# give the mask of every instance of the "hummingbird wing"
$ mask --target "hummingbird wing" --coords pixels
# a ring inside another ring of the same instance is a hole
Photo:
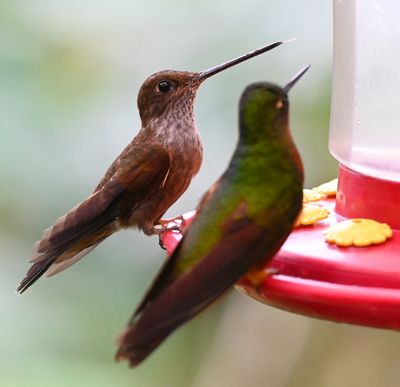
[[[131,320],[140,314],[146,305],[152,301],[162,290],[178,276],[176,268],[179,264],[180,250],[182,243],[179,243],[175,249],[173,254],[166,262],[162,267],[159,273],[146,293],[140,303],[137,307],[133,315]],[[202,209],[211,198],[213,193],[218,186],[218,182],[215,182],[208,191],[204,194],[200,200],[196,210],[196,217],[201,213]],[[182,239],[186,238],[183,235]]]
[[[216,208],[211,204],[204,213],[199,213],[171,257],[166,262],[144,299],[130,321],[126,330],[120,338],[117,359],[128,359],[131,366],[137,365],[153,351],[172,331],[197,314],[230,289],[253,264],[257,258],[263,258],[266,243],[271,245],[271,258],[280,246],[281,241],[277,242],[273,235],[268,236],[268,230],[257,224],[246,213],[246,202],[239,199],[227,218],[208,222],[208,218]],[[217,238],[204,249],[201,241],[218,233]],[[182,259],[187,260],[191,267],[182,271]],[[213,221],[218,226],[219,232],[212,226]],[[212,200],[213,204],[217,201]]]
[[[143,147],[137,146],[130,149],[131,157],[120,158],[116,160],[117,165],[112,176],[106,181],[91,195],[73,208],[66,214],[58,219],[53,226],[45,230],[41,240],[34,244],[30,261],[34,263],[16,291],[23,292],[31,285],[55,263],[59,264],[65,260],[65,268],[75,262],[91,250],[99,243],[115,231],[114,221],[121,214],[126,214],[137,208],[162,187],[168,174],[170,163],[169,153],[159,145],[150,145]],[[59,266],[53,269],[58,272],[63,268]]]

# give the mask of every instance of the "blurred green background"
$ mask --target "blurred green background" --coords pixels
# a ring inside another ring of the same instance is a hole
[[[205,157],[202,169],[187,192],[168,213],[173,215],[193,209],[200,196],[226,167],[237,139],[237,102],[242,89],[252,81],[269,80],[282,84],[304,65],[312,63],[311,70],[291,93],[293,133],[304,159],[307,187],[335,177],[337,165],[327,149],[329,119],[332,39],[331,1],[261,1],[168,1],[22,0],[4,1],[0,3],[0,164],[0,234],[0,387],[69,386],[231,387],[286,386],[397,386],[400,375],[400,341],[396,333],[322,322],[272,309],[234,292],[171,336],[142,366],[135,370],[114,362],[115,340],[164,258],[155,238],[148,238],[135,231],[121,232],[106,241],[82,261],[56,277],[41,280],[23,296],[17,297],[13,291],[26,271],[31,245],[54,220],[90,193],[108,166],[140,128],[135,96],[143,80],[160,69],[202,70],[273,41],[297,37],[295,41],[210,79],[200,89],[195,107],[197,124],[204,140]]]

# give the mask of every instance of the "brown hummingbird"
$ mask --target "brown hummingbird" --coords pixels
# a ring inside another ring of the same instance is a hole
[[[61,217],[51,227],[44,231],[42,238],[34,244],[30,260],[33,264],[17,289],[19,293],[23,292],[45,273],[50,276],[64,270],[84,256],[110,235],[122,228],[137,227],[147,235],[157,234],[161,231],[154,226],[166,224],[160,219],[168,209],[185,191],[201,166],[203,152],[201,139],[195,125],[193,111],[194,100],[199,86],[206,79],[226,69],[279,46],[284,42],[276,42],[202,72],[193,72],[168,70],[157,72],[146,79],[139,90],[137,102],[142,125],[138,134],[111,165],[92,194]]]

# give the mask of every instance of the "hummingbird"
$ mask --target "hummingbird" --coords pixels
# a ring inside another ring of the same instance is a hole
[[[165,229],[155,227],[164,224],[161,218],[168,209],[185,191],[201,167],[203,151],[202,143],[194,121],[193,106],[197,90],[203,81],[222,71],[279,46],[284,42],[276,42],[204,71],[196,72],[166,70],[155,73],[146,79],[139,90],[137,102],[141,123],[140,131],[110,166],[92,194],[61,217],[49,228],[45,230],[41,239],[34,244],[30,259],[33,264],[17,288],[17,292],[22,293],[44,274],[51,276],[65,269],[83,257],[110,235],[123,228],[136,227],[148,235],[158,234]]]
[[[288,117],[289,111],[288,92],[307,70],[309,66],[301,71],[283,88],[271,83],[261,82],[249,85],[241,96],[239,107],[239,137],[237,146],[227,169],[205,194],[199,203],[196,214],[191,224],[183,233],[183,237],[171,256],[165,263],[130,320],[125,331],[119,338],[119,348],[116,355],[116,360],[128,360],[131,367],[137,366],[174,330],[195,316],[228,291],[237,281],[245,276],[257,287],[267,274],[264,268],[276,253],[289,235],[302,208],[303,168],[300,156],[290,132]]]

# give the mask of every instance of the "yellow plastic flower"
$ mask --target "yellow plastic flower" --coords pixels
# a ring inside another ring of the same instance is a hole
[[[338,179],[337,178],[313,188],[312,190],[321,194],[325,196],[333,197],[336,196],[338,183]]]
[[[383,243],[392,236],[392,230],[387,224],[378,222],[374,220],[357,218],[340,222],[330,227],[325,233],[325,238],[327,242],[335,244],[342,247],[356,246],[357,247],[365,247],[370,245]]]
[[[315,223],[320,220],[327,218],[329,216],[330,212],[327,208],[321,206],[304,203],[302,211],[296,223],[296,227],[301,225],[306,226],[311,225]]]
[[[318,201],[326,197],[325,196],[325,195],[314,190],[308,189],[303,189],[303,202],[305,203]]]

